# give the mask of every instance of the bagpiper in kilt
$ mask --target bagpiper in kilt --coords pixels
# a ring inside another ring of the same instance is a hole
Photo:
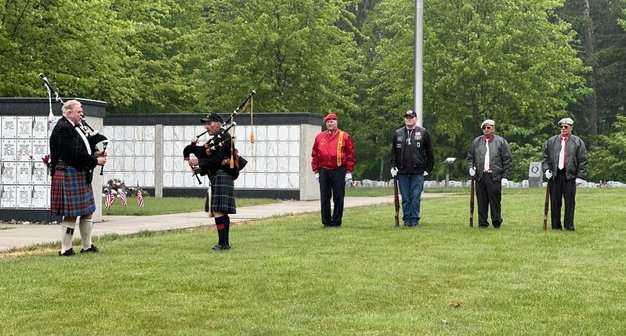
[[[75,254],[72,248],[72,239],[77,218],[79,218],[79,224],[82,246],[81,253],[88,253],[97,252],[97,248],[92,244],[91,237],[93,224],[92,215],[96,208],[91,183],[93,169],[98,165],[104,164],[106,160],[105,154],[98,152],[93,152],[86,136],[79,127],[80,119],[82,112],[82,107],[80,102],[76,100],[69,100],[63,104],[63,117],[58,120],[51,134],[50,141],[51,175],[52,173],[50,212],[56,216],[63,216],[62,227],[63,231],[60,256],[70,256]]]
[[[218,136],[222,137],[222,141],[217,146],[204,148],[207,155],[200,158],[188,158],[190,167],[198,174],[203,175],[208,175],[210,183],[205,204],[205,209],[215,221],[215,225],[218,233],[218,243],[211,248],[216,251],[230,250],[229,235],[230,219],[229,214],[236,214],[236,205],[234,195],[234,180],[237,175],[237,170],[230,167],[232,140],[231,135],[223,130],[223,120],[217,113],[213,113],[201,119],[210,136]]]

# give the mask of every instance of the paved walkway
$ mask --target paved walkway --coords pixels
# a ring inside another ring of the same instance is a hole
[[[109,234],[131,234],[143,231],[158,231],[188,228],[208,225],[209,221],[206,212],[193,212],[164,215],[148,216],[104,216],[103,222],[97,223],[94,228],[93,236],[101,236]],[[61,232],[58,225],[18,225],[0,224],[0,252],[31,246],[37,244],[56,242],[60,240]],[[237,223],[278,216],[314,212],[319,212],[319,201],[284,201],[276,203],[238,208],[238,214],[230,216],[233,223]],[[393,203],[393,196],[384,196],[380,197],[345,197],[345,207],[361,207]],[[423,198],[440,197],[446,194],[423,194]]]

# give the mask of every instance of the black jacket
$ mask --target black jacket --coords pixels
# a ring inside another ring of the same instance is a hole
[[[493,179],[498,180],[502,178],[507,178],[510,176],[512,169],[512,156],[508,142],[503,137],[493,134],[493,140],[489,142],[489,160]],[[484,136],[479,136],[474,139],[470,147],[467,158],[469,167],[475,167],[477,179],[481,179],[483,174],[486,150],[485,140]]]
[[[214,176],[219,169],[221,169],[233,175],[229,168],[229,166],[225,166],[222,164],[224,159],[230,159],[231,153],[231,143],[232,139],[230,133],[222,131],[221,135],[224,139],[218,143],[213,150],[210,151],[210,155],[202,155],[199,159],[200,175],[205,175]]]
[[[425,171],[431,174],[434,164],[434,159],[431,138],[427,130],[417,125],[412,134],[410,145],[408,142],[408,131],[405,126],[395,130],[392,140],[391,157],[391,167],[398,167],[398,174],[405,175],[421,175]]]
[[[566,147],[567,152],[566,155],[567,162],[565,167],[566,173],[566,178],[567,180],[578,178],[585,179],[587,171],[586,167],[587,163],[587,152],[585,144],[578,136],[571,134],[567,142]],[[561,148],[561,142],[560,135],[557,135],[550,138],[545,142],[543,150],[543,159],[542,166],[543,170],[550,170],[555,175],[558,168],[559,157]]]
[[[54,171],[59,161],[63,161],[65,165],[73,167],[80,171],[91,172],[97,165],[97,160],[94,154],[89,154],[84,142],[82,138],[79,134],[80,130],[75,128],[65,117],[61,117],[55,126],[51,134],[50,141],[50,149],[51,173],[54,174]],[[90,180],[89,175],[87,180]]]

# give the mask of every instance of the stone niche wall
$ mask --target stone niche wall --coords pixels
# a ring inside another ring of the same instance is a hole
[[[201,177],[201,185],[193,175],[182,157],[183,148],[205,130],[200,123],[201,114],[150,114],[152,115],[110,116],[105,118],[104,135],[112,134],[109,146],[109,158],[104,180],[120,178],[128,185],[138,185],[158,195],[173,196],[205,195],[208,182],[207,177]],[[307,113],[256,113],[253,126],[248,116],[240,116],[234,131],[235,143],[241,155],[248,160],[248,164],[235,182],[236,195],[247,197],[265,197],[291,199],[314,199],[319,196],[317,183],[311,183],[307,180],[315,181],[310,170],[310,155],[312,140],[321,128],[321,118]],[[204,143],[209,139],[205,136],[201,137],[198,143]],[[250,133],[254,134],[254,143],[250,141]]]

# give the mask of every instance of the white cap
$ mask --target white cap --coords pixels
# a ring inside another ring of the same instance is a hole
[[[482,122],[481,127],[482,129],[485,125],[489,124],[487,125],[495,126],[495,121],[490,119],[487,119]]]
[[[567,124],[571,126],[572,126],[574,122],[573,121],[571,118],[562,118],[558,123],[559,127],[560,126],[563,124]]]

